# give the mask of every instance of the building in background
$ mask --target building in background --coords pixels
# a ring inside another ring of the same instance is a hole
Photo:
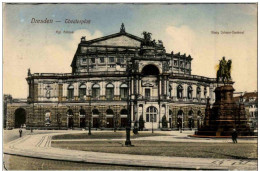
[[[72,73],[32,73],[28,69],[28,76],[26,79],[28,83],[28,97],[26,102],[17,102],[8,105],[7,127],[19,127],[24,123],[29,127],[35,127],[44,129],[57,128],[86,128],[90,123],[92,127],[99,128],[109,128],[120,127],[124,128],[127,124],[128,111],[133,126],[135,122],[138,124],[140,118],[144,119],[146,129],[157,128],[162,128],[162,118],[167,122],[167,126],[171,128],[189,128],[196,127],[202,122],[205,109],[206,98],[209,97],[212,105],[215,99],[214,94],[214,90],[216,86],[216,79],[191,74],[192,66],[192,57],[189,55],[171,52],[167,54],[162,41],[156,41],[151,39],[151,34],[147,32],[143,32],[143,38],[127,33],[123,24],[121,25],[120,32],[103,37],[87,41],[84,36],[82,37],[72,61],[71,65],[72,69]]]
[[[235,97],[236,102],[239,103],[241,100],[244,103],[246,111],[247,117],[249,119],[250,127],[254,129],[258,129],[258,92],[254,91],[256,92],[245,92],[240,96],[239,97]]]

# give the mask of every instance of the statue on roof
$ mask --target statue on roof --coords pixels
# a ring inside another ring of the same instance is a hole
[[[120,33],[125,33],[125,28],[124,23],[121,24]]]
[[[230,80],[231,82],[231,69],[232,61],[230,60],[226,61],[225,57],[223,57],[221,61],[220,59],[219,66],[219,68],[217,72],[217,81],[218,83],[221,77],[222,81],[224,84],[229,82]]]
[[[30,76],[31,74],[30,68],[29,67],[27,75]]]
[[[144,36],[143,40],[144,39],[142,43],[142,45],[147,46],[156,46],[156,42],[154,39],[153,42],[151,37],[152,33],[144,31],[142,34]]]

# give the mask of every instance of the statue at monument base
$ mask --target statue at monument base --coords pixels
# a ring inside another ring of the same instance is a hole
[[[215,94],[216,100],[212,108],[210,108],[209,99],[208,97],[207,102],[205,113],[204,125],[195,132],[195,135],[203,137],[204,136],[215,136],[219,137],[224,136],[231,136],[231,135],[234,130],[235,129],[238,133],[239,136],[248,136],[253,135],[253,131],[251,130],[250,129],[246,115],[246,114],[243,102],[240,102],[239,106],[235,101],[234,102],[233,95],[234,89],[232,85],[228,85],[220,86],[215,89]]]

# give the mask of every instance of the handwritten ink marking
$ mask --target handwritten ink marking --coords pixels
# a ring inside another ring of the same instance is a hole
[[[31,21],[31,23],[36,24],[49,24],[53,23],[53,20],[51,19],[46,18],[44,19],[38,19],[32,18]]]

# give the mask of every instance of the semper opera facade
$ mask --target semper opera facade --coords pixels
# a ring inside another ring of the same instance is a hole
[[[215,99],[214,89],[216,88],[216,79],[191,74],[191,65],[192,59],[190,55],[175,53],[167,53],[161,41],[156,42],[151,40],[150,33],[143,32],[144,37],[142,38],[133,35],[126,32],[123,23],[120,32],[88,41],[82,37],[71,64],[72,69],[72,73],[32,73],[28,69],[28,77],[26,78],[28,85],[28,96],[26,101],[22,102],[17,101],[7,105],[7,128],[20,127],[22,123],[29,127],[44,129],[66,129],[71,128],[75,129],[88,127],[89,123],[95,128],[125,128],[128,122],[128,115],[131,120],[132,126],[143,116],[144,124],[145,129],[158,128],[162,128],[162,118],[167,121],[168,128],[176,129],[179,125],[178,120],[183,119],[182,125],[183,129],[192,127],[195,128],[202,123],[208,96],[212,105]]]

